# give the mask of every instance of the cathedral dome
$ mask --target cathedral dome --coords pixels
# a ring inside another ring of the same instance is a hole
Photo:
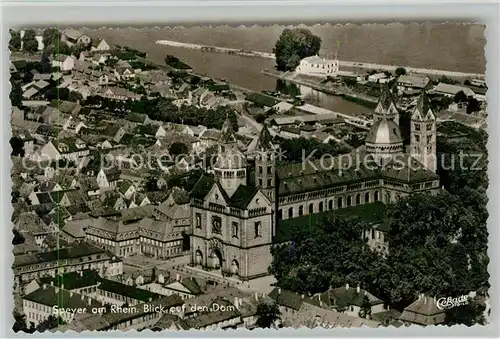
[[[398,144],[403,142],[399,126],[393,121],[389,119],[383,119],[373,124],[366,138],[366,144]]]

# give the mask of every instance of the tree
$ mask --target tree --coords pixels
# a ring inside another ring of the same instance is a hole
[[[456,103],[467,102],[468,99],[466,94],[462,91],[459,91],[454,97],[454,102]]]
[[[15,322],[12,329],[16,333],[20,331],[27,333],[33,333],[37,330],[32,326],[27,326],[26,320],[26,316],[25,314],[21,314],[15,311],[14,310],[13,314]]]
[[[11,155],[16,156],[24,157],[25,152],[24,149],[24,143],[20,138],[16,137],[12,137],[10,140],[10,144],[12,148],[12,152]]]
[[[29,29],[24,32],[24,35],[22,39],[23,45],[23,50],[30,53],[34,53],[38,51],[38,42],[36,39],[36,34],[34,30],[33,29]]]
[[[42,40],[45,47],[46,49],[47,47],[48,46],[55,46],[59,44],[61,40],[61,34],[60,32],[57,28],[53,27],[52,28],[48,28],[43,31]]]
[[[470,98],[469,100],[468,98],[467,113],[470,113],[478,111],[481,109],[481,105],[478,100],[474,98]]]
[[[287,28],[282,32],[273,49],[274,55],[275,53],[277,69],[283,71],[294,70],[299,64],[301,59],[310,56],[315,55],[319,52],[322,42],[320,38],[312,34],[309,30],[301,28],[295,28],[291,29]]]
[[[68,96],[68,100],[74,102],[79,102],[83,101],[83,96],[80,92],[74,91],[70,91],[69,95]]]
[[[397,76],[404,75],[408,74],[407,73],[406,69],[402,67],[398,67],[397,69],[396,67],[395,74]]]
[[[77,58],[79,58],[82,51],[87,51],[89,46],[82,43],[78,43],[74,45],[73,45],[71,49],[73,55]]]
[[[361,318],[366,318],[370,316],[371,314],[371,304],[368,297],[365,295],[363,298],[362,304],[359,311],[358,316]]]
[[[459,84],[459,82],[451,78],[447,77],[443,75],[438,79],[438,83],[453,84]]]
[[[11,101],[11,105],[14,107],[20,107],[22,104],[22,92],[21,85],[17,82],[11,82],[12,88],[10,94],[9,92],[9,97]]]
[[[405,307],[415,300],[419,292],[435,296],[450,296],[466,294],[470,291],[488,285],[487,270],[487,261],[483,260],[484,252],[487,247],[487,229],[481,226],[481,214],[465,206],[460,197],[444,192],[435,196],[420,194],[410,196],[388,207],[387,221],[390,230],[387,236],[390,246],[390,250],[385,262],[380,262],[372,267],[374,279],[364,281],[375,295],[385,297],[395,306]]]
[[[16,31],[11,29],[9,32],[10,32],[11,36],[9,43],[9,49],[12,51],[17,51],[21,49],[21,38],[20,33]]]
[[[463,324],[467,326],[472,326],[478,324],[482,325],[486,325],[486,320],[484,315],[485,307],[484,303],[476,298],[469,298],[468,304],[446,310],[445,324],[449,326],[459,324]]]
[[[40,69],[41,73],[50,73],[52,70],[52,66],[50,61],[48,57],[47,56],[46,52],[43,52],[41,58],[40,65]]]
[[[13,230],[13,234],[14,234],[12,242],[12,246],[13,245],[21,244],[25,242],[25,238],[24,237],[18,230],[14,229]]]
[[[180,155],[187,155],[189,154],[189,150],[186,144],[185,144],[181,142],[175,142],[171,144],[169,150],[170,154],[174,157],[176,157]]]
[[[312,221],[303,220],[300,224],[285,225],[281,226],[289,228],[291,244],[283,243],[272,248],[273,257],[272,272],[276,278],[278,286],[295,292],[312,294],[324,292],[331,286],[343,286],[347,282],[353,285],[360,284],[365,285],[364,281],[373,277],[364,278],[365,274],[372,271],[372,265],[379,260],[377,253],[370,251],[362,234],[371,227],[364,221],[358,217],[344,216],[327,214],[320,216],[318,220]],[[331,253],[342,253],[342,255],[332,256]]]
[[[277,304],[273,303],[261,302],[257,307],[257,320],[256,325],[262,328],[269,328],[274,325],[276,321],[280,319],[281,313]]]
[[[60,317],[56,317],[52,315],[50,315],[47,319],[41,322],[35,329],[39,332],[44,332],[48,330],[54,329],[61,325],[65,324],[65,323]]]

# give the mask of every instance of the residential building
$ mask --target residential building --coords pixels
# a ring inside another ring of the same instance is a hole
[[[339,69],[339,64],[338,60],[333,60],[322,58],[317,55],[313,56],[307,57],[301,60],[295,71],[300,74],[303,74],[315,76],[320,76],[324,77],[329,76],[335,76]]]
[[[437,305],[438,305],[436,298],[430,297],[424,294],[420,294],[417,300],[416,300],[410,305],[405,308],[400,318],[400,320],[407,324],[417,324],[423,326],[432,325],[436,325],[440,324],[444,322],[446,317],[446,313],[444,309],[439,309]]]

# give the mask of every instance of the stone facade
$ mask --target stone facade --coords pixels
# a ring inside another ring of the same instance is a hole
[[[334,158],[308,161],[298,164],[289,164],[277,167],[275,163],[276,149],[267,128],[263,128],[254,153],[250,155],[239,153],[229,121],[224,124],[219,149],[219,157],[214,168],[215,177],[202,176],[191,193],[191,264],[211,270],[221,270],[223,274],[238,276],[244,280],[268,274],[272,259],[270,251],[280,220],[365,204],[379,202],[388,204],[415,193],[437,194],[440,190],[439,178],[435,173],[435,164],[430,157],[420,156],[424,149],[433,152],[435,161],[435,143],[436,137],[435,118],[425,93],[422,93],[412,115],[412,125],[420,124],[420,130],[412,127],[410,154],[404,153],[403,140],[397,122],[398,112],[387,86],[374,114],[374,123],[367,137],[367,145],[356,149],[352,153]],[[383,251],[388,250],[383,238],[384,229],[379,229],[371,241]],[[247,165],[247,156],[254,159],[254,169]],[[425,132],[425,143],[414,136],[422,134],[422,127]],[[249,172],[246,180],[239,174]],[[426,112],[424,119],[421,112]],[[427,142],[427,135],[432,138]]]

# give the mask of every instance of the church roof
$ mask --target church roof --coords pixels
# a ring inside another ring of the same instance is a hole
[[[273,148],[272,137],[266,125],[264,124],[259,137],[257,144],[257,148],[267,149],[271,149]]]
[[[382,89],[382,94],[380,98],[379,99],[379,103],[381,104],[384,111],[387,111],[392,103],[394,103],[394,99],[391,92],[389,87],[387,84],[383,84]]]
[[[403,141],[399,127],[392,119],[383,119],[378,121],[374,124],[372,126],[366,137],[366,143],[377,144],[387,144],[402,143]]]
[[[254,187],[250,186],[240,185],[230,199],[230,206],[237,207],[235,208],[245,209],[258,191],[258,187]]]
[[[424,167],[419,161],[407,154],[402,154],[399,158],[392,162],[386,165],[381,169],[381,173],[382,177],[390,179],[394,179],[399,181],[403,181],[409,183],[414,183],[418,182],[431,180],[435,179],[439,179],[439,175]]]
[[[434,111],[432,108],[430,100],[427,95],[425,91],[422,91],[419,97],[416,105],[413,111],[411,119],[416,120],[421,120],[425,121],[436,120],[435,116]]]
[[[197,199],[204,199],[212,189],[213,185],[217,185],[220,191],[223,195],[224,199],[229,206],[241,209],[245,209],[258,191],[260,191],[258,187],[242,185],[239,186],[231,197],[228,196],[222,186],[215,180],[209,176],[203,175],[200,179],[195,185],[191,193],[191,197]]]
[[[205,174],[203,174],[198,181],[194,186],[190,193],[190,197],[197,199],[204,199],[205,197],[210,191],[213,185],[214,181],[214,179],[209,176]]]
[[[230,121],[229,117],[226,117],[221,130],[221,135],[219,139],[220,142],[225,143],[236,143],[237,141],[236,137],[235,136],[231,121]]]

